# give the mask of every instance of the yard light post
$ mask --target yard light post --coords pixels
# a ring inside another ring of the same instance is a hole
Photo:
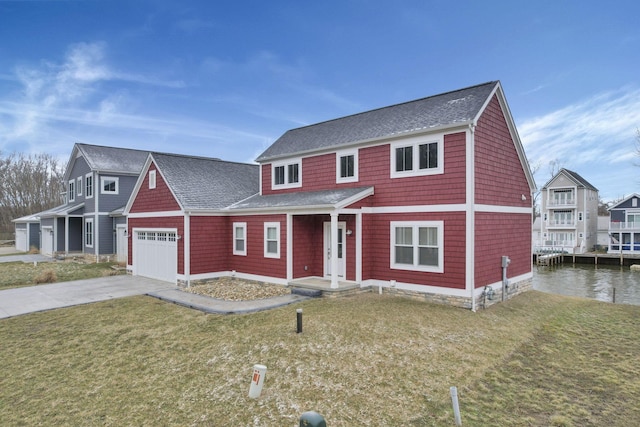
[[[296,310],[297,326],[297,333],[302,333],[302,314],[303,310],[302,309],[298,309]]]

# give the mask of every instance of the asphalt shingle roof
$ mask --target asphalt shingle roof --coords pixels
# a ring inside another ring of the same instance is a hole
[[[487,83],[412,101],[357,114],[287,131],[257,158],[258,162],[356,143],[369,140],[400,135],[418,131],[461,124],[473,121],[499,82],[493,81]]]
[[[598,191],[596,187],[591,184],[579,174],[573,171],[569,170],[563,167],[559,172],[550,179],[542,188],[547,188],[554,179],[559,175],[563,173],[567,175],[572,179],[578,184],[586,188],[591,190]]]
[[[130,174],[139,174],[142,170],[149,153],[149,151],[145,151],[132,149],[92,145],[88,144],[78,143],[77,146],[82,153],[90,168],[95,171]]]
[[[373,187],[358,187],[354,188],[346,188],[334,190],[327,190],[308,192],[300,192],[266,195],[261,195],[257,194],[249,198],[236,203],[230,206],[228,210],[243,210],[273,208],[271,209],[320,207],[321,208],[331,208],[335,206],[360,195],[365,196],[373,194]],[[354,199],[352,202],[358,201]]]
[[[259,189],[259,166],[254,164],[248,164],[223,161],[218,159],[159,153],[152,153],[153,159],[184,210],[192,210],[221,209],[256,194]]]

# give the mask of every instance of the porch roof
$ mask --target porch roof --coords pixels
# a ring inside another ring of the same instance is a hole
[[[297,192],[280,194],[264,195],[256,195],[234,204],[228,207],[227,210],[237,211],[244,210],[259,210],[324,209],[331,210],[343,208],[374,194],[374,187],[360,187],[318,191],[310,192]]]
[[[48,210],[42,212],[38,215],[42,218],[64,216],[66,216],[84,207],[85,203],[83,202],[74,205],[70,205],[64,204]]]

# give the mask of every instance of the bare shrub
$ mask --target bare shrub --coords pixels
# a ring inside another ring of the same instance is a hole
[[[49,283],[53,283],[57,281],[57,275],[56,271],[51,269],[48,269],[41,272],[34,278],[34,282],[37,284]]]

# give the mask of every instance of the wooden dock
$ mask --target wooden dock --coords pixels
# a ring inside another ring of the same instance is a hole
[[[564,253],[547,253],[545,254],[537,254],[536,259],[536,264],[546,266],[555,265],[564,262]]]
[[[600,253],[587,253],[581,254],[559,253],[545,253],[541,252],[533,254],[533,264],[540,266],[545,266],[556,265],[560,263],[585,264],[598,265],[609,265],[628,266],[636,264],[640,264],[640,254]]]

